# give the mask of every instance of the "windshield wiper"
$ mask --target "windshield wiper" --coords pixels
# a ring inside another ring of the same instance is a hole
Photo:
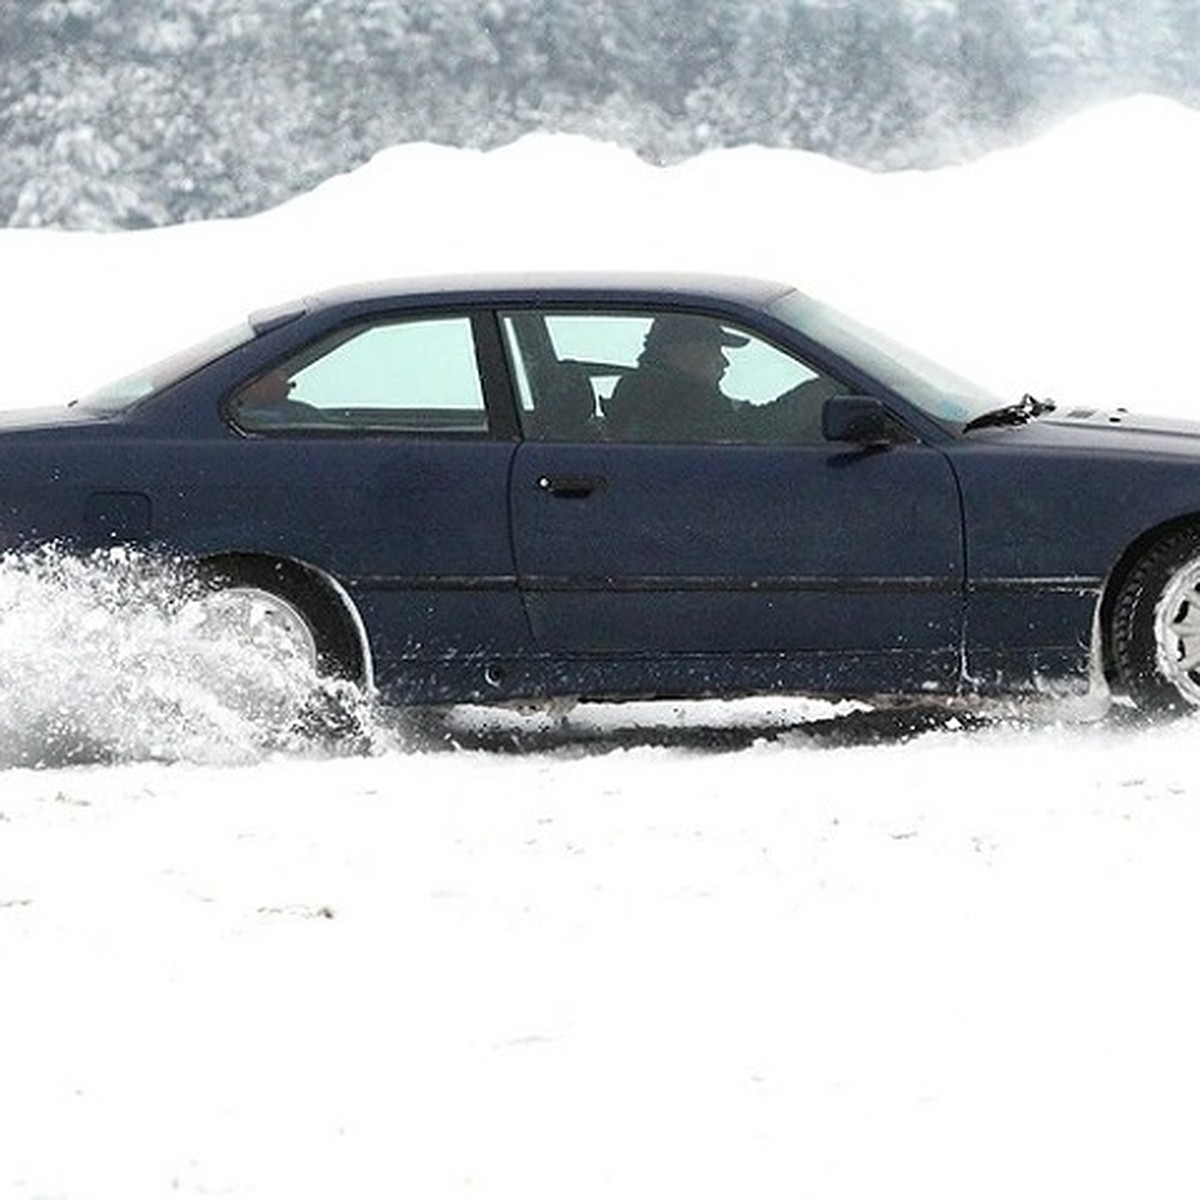
[[[1055,410],[1056,406],[1053,401],[1039,399],[1027,392],[1017,403],[990,410],[971,420],[963,428],[964,433],[975,429],[994,426],[1023,424],[1034,418]]]

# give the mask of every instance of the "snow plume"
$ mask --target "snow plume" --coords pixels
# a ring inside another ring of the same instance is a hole
[[[155,760],[227,763],[253,762],[272,752],[322,748],[327,744],[313,719],[314,705],[341,708],[343,720],[356,720],[366,701],[348,689],[319,681],[308,664],[267,645],[253,645],[208,619],[196,578],[179,562],[118,547],[80,558],[53,548],[0,557],[0,768],[102,761]]]

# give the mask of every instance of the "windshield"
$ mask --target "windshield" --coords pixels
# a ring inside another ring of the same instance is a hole
[[[844,314],[794,290],[772,304],[767,311],[793,328],[856,365],[932,417],[960,428],[983,413],[1001,407],[1004,402],[984,388]]]
[[[148,396],[181,380],[201,367],[253,339],[256,332],[247,321],[237,325],[173,355],[105,386],[74,402],[91,411],[108,414],[114,414],[125,410]]]

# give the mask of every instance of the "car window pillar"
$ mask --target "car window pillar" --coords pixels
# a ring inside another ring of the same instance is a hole
[[[514,390],[497,315],[492,310],[474,312],[471,317],[475,342],[477,363],[479,368],[492,437],[501,440],[517,440],[520,436],[516,394]]]

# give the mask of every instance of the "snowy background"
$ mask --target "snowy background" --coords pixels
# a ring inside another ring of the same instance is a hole
[[[362,163],[384,147],[420,141],[488,149],[549,129],[614,140],[654,162],[678,161],[703,150],[752,144],[800,149],[879,169],[941,166],[1021,141],[1064,116],[1100,102],[1148,92],[1200,106],[1200,0],[734,0],[171,0],[10,0],[0,6],[0,226],[127,229],[257,213]]]
[[[799,700],[577,709],[562,722],[459,710],[431,729],[382,713],[375,754],[351,758],[319,746],[272,746],[222,689],[229,665],[162,618],[123,564],[76,574],[56,563],[6,563],[0,583],[0,1194],[27,1200],[166,1197],[857,1197],[1195,1196],[1200,987],[1188,933],[1200,900],[1195,721],[1146,730],[1104,718],[1100,705],[1044,703],[1005,713],[897,713]],[[404,146],[259,217],[125,234],[0,230],[0,325],[5,331],[2,407],[58,402],[266,303],[347,279],[459,269],[613,266],[731,270],[793,280],[1000,389],[1179,415],[1200,415],[1194,372],[1200,114],[1145,96],[1088,112],[1027,144],[956,169],[876,175],[795,150],[728,149],[659,169],[614,146],[543,134],[491,152]]]

